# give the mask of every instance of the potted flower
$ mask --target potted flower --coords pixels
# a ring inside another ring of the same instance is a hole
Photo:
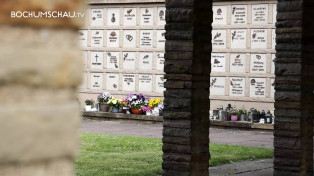
[[[144,107],[146,100],[147,102],[147,98],[142,94],[128,94],[128,96],[126,98],[127,106],[132,110],[130,111],[134,114],[141,114],[143,113],[142,108],[143,105]]]
[[[158,107],[161,103],[162,105],[162,100],[157,98],[153,99],[152,98],[149,102],[149,107],[153,108],[152,115],[157,116],[159,116],[160,111],[160,107]]]
[[[145,114],[148,116],[152,115],[152,110],[154,109],[149,106],[142,106],[142,111],[147,113]]]
[[[120,102],[122,100],[113,98],[109,100],[108,103],[111,108],[111,112],[116,113],[118,113],[119,112]]]
[[[108,92],[104,92],[100,94],[99,94],[97,98],[99,103],[99,110],[101,111],[108,112],[109,110],[109,106],[107,102],[112,98],[112,95]]]
[[[95,101],[92,99],[87,99],[89,100],[85,100],[85,110],[87,111],[91,111],[93,104],[94,106]]]
[[[231,116],[231,121],[237,121],[238,119],[238,111],[234,109],[230,110],[229,112]]]
[[[247,110],[246,110],[242,108],[242,109],[239,110],[238,113],[240,117],[241,122],[242,121],[246,121],[247,120],[246,115],[247,117]]]
[[[127,102],[125,98],[123,98],[120,102],[120,108],[122,109],[122,113],[130,114],[129,108],[127,104]]]

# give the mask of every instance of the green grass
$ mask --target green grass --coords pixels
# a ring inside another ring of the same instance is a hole
[[[109,135],[90,133],[82,133],[81,138],[81,149],[79,157],[76,160],[76,176],[140,176],[157,175],[162,173],[161,165],[162,161],[162,150],[161,152],[162,144],[161,139],[151,138],[146,138],[123,136]],[[271,158],[273,155],[273,150],[269,149],[235,146],[210,144],[211,158],[210,165],[215,166],[225,164],[237,161],[248,160],[252,160],[266,158]]]

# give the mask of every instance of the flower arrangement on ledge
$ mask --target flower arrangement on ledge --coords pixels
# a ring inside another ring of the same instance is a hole
[[[108,102],[111,98],[112,100],[112,95],[108,92],[104,92],[100,94],[99,94],[97,98],[97,99],[99,103],[99,110],[102,111],[107,112],[109,111],[109,107]]]
[[[88,99],[86,100],[85,101],[85,110],[87,111],[91,111],[93,104],[94,106],[95,101],[92,99]]]
[[[121,100],[120,99],[112,98],[108,101],[109,106],[113,109],[111,111],[115,113],[119,112],[119,109]]]
[[[150,99],[151,98],[146,97],[142,94],[128,94],[128,95],[125,100],[127,105],[131,110],[133,114],[141,114],[143,113],[142,109],[143,105],[144,107],[146,102],[146,105]]]

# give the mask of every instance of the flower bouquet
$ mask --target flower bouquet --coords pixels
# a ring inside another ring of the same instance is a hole
[[[112,95],[108,92],[104,92],[100,94],[99,94],[97,98],[99,103],[99,107],[100,111],[108,112],[109,110],[109,106],[107,102],[112,98]]]
[[[154,109],[149,106],[142,106],[142,111],[147,113],[145,114],[149,116],[152,115],[152,110]]]
[[[112,108],[111,111],[111,112],[118,113],[119,112],[120,102],[122,100],[113,98],[109,100],[108,103],[111,108]]]
[[[162,111],[163,107],[162,100],[157,98],[153,99],[150,100],[148,105],[153,109],[152,114],[152,115],[157,116],[159,116],[160,112],[161,109]]]
[[[127,105],[131,110],[133,114],[142,114],[143,110],[142,112],[142,106],[144,106],[146,101],[146,104],[149,100],[149,98],[147,98],[142,94],[128,94],[127,98],[126,96],[126,101]]]
[[[87,99],[89,100],[85,100],[85,110],[87,111],[91,111],[93,104],[94,106],[95,101],[92,99]]]
[[[129,107],[127,106],[127,102],[125,98],[123,98],[120,102],[120,108],[122,108],[122,113],[125,113],[130,114]]]

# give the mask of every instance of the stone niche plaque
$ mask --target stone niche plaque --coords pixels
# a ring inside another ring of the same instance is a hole
[[[89,80],[91,80],[90,84],[90,88],[93,89],[101,90],[102,89],[102,85],[103,75],[102,73],[91,73],[90,76],[91,74],[91,79]]]
[[[140,69],[143,70],[152,70],[153,53],[149,52],[143,52],[141,53],[140,54],[140,63],[139,61]]]
[[[157,30],[157,48],[160,48],[164,49],[165,47],[165,41],[166,41],[165,37],[166,31],[164,30]]]
[[[226,25],[227,23],[227,6],[213,6],[213,24],[220,25]]]
[[[232,5],[231,8],[232,8],[231,11],[232,16],[231,21],[232,25],[240,25],[247,24],[247,12],[248,6],[246,5]]]
[[[217,95],[224,96],[225,94],[225,77],[211,77],[210,82],[210,95]]]
[[[110,26],[119,26],[120,24],[120,8],[108,8],[107,11],[107,25]]]
[[[103,24],[104,26],[103,9],[91,9],[91,26],[103,26]]]
[[[224,53],[212,53],[211,56],[211,68],[212,66],[211,71],[214,72],[225,72],[226,68],[225,70],[226,66],[225,68],[226,62],[226,54]]]
[[[234,53],[230,54],[230,72],[233,73],[245,73],[246,69],[245,70],[246,62],[246,54],[242,53]]]
[[[158,8],[157,12],[158,12],[157,16],[158,14],[157,21],[157,25],[165,25],[166,23],[165,19],[166,13],[166,8],[164,7],[158,7],[157,10]]]
[[[102,52],[91,52],[91,59],[90,57],[91,64],[91,68],[94,69],[102,69],[103,67],[104,53]]]
[[[105,31],[101,30],[91,30],[91,46],[94,47],[103,47],[103,32]]]
[[[147,26],[148,25],[152,26],[153,24],[153,20],[154,8],[141,8],[141,15],[140,24],[143,25]]]
[[[252,5],[252,24],[260,25],[261,24],[267,24],[268,22],[268,4],[255,4],[257,5]]]
[[[276,21],[277,11],[277,4],[273,4],[273,23],[275,24],[277,20]]]
[[[247,39],[246,34],[246,30],[244,29],[238,29],[236,30],[231,30],[231,48],[238,48],[245,49],[246,47],[246,41]]]
[[[165,91],[164,85],[165,79],[164,80],[164,75],[156,75],[156,83],[155,87],[156,91],[157,92],[161,93]]]
[[[215,49],[225,49],[226,47],[226,30],[212,30],[212,47]]]
[[[160,52],[158,54],[157,52],[157,57],[156,70],[162,70],[163,72],[164,68],[164,64],[165,60],[164,57],[164,53]]]
[[[252,73],[266,73],[266,67],[267,55],[265,54],[251,54],[250,71]]]
[[[123,33],[124,31],[123,40],[123,47],[126,48],[136,48],[136,38],[137,40],[136,34],[136,30],[124,30]]]
[[[270,79],[271,86],[270,91],[270,98],[274,98],[275,92],[275,79]]]
[[[116,90],[116,92],[119,88],[119,74],[111,73],[107,73],[106,82],[106,89],[109,90]]]
[[[107,30],[107,47],[112,48],[119,47],[119,30]]]
[[[118,69],[119,67],[119,62],[120,58],[119,60],[120,57],[119,52],[107,52],[107,68],[110,69]]]
[[[272,29],[272,49],[275,49],[276,43],[276,29]]]
[[[250,81],[250,97],[266,97],[266,78],[251,78]]]
[[[87,47],[88,45],[87,37],[88,35],[88,30],[79,30],[78,32],[79,36],[80,46],[83,47]]]
[[[123,76],[123,80],[122,89],[125,91],[135,91],[135,75],[133,74],[124,74]]]
[[[272,59],[271,68],[271,73],[274,74],[275,72],[275,63],[276,55],[274,54],[271,55]]]
[[[136,52],[123,52],[123,69],[136,69],[135,65],[136,57]]]
[[[153,30],[141,30],[140,33],[140,46],[144,48],[152,48],[153,46]]]
[[[139,77],[139,91],[148,92],[152,92],[152,75],[148,75],[140,74]]]
[[[267,29],[251,29],[251,48],[254,49],[266,49],[267,47]]]
[[[245,96],[245,78],[237,77],[230,77],[229,95],[230,96]]]
[[[137,13],[136,8],[124,8],[124,26],[134,26],[138,25],[136,23],[136,15]]]

